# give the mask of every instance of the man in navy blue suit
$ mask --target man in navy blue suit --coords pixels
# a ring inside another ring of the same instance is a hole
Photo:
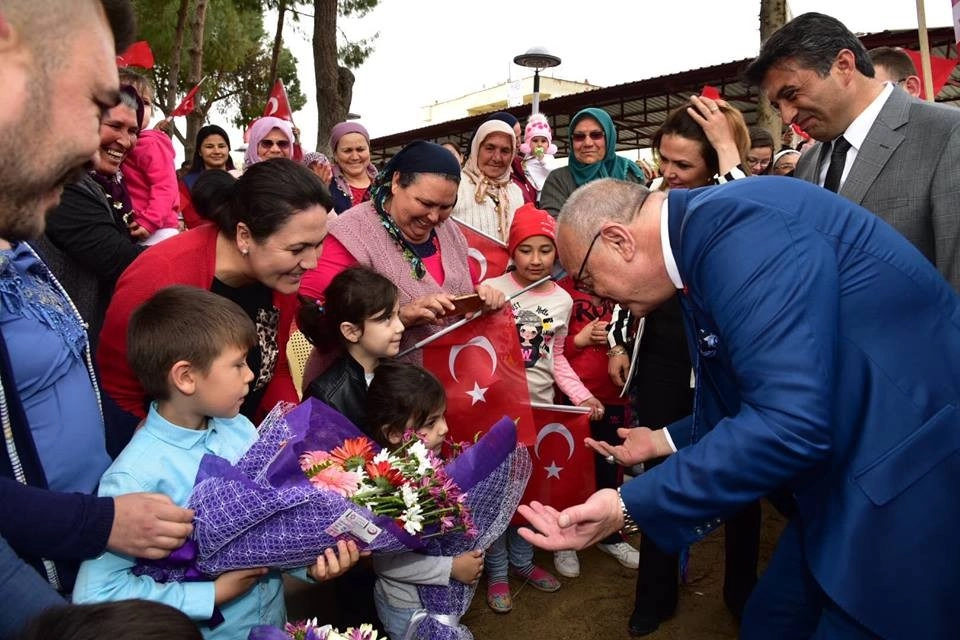
[[[622,302],[639,317],[679,294],[697,382],[693,415],[661,431],[623,430],[620,447],[588,442],[611,461],[629,464],[678,451],[661,464],[617,490],[604,490],[562,513],[535,503],[520,510],[539,532],[521,531],[528,540],[547,549],[582,548],[622,527],[637,526],[665,549],[676,550],[703,537],[741,506],[786,485],[799,505],[746,609],[740,630],[743,638],[956,638],[960,556],[956,533],[960,525],[960,417],[960,298],[926,258],[896,231],[860,206],[800,180],[762,177],[699,190],[652,193],[637,185],[611,180],[598,180],[574,192],[559,215],[558,253],[581,289]]]

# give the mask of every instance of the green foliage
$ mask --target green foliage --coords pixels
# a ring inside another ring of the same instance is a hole
[[[362,39],[355,42],[348,41],[342,46],[338,46],[338,56],[343,65],[349,68],[354,69],[359,67],[373,51],[373,43],[379,35],[379,32],[370,38]]]
[[[378,5],[380,0],[339,0],[338,5],[338,14],[344,17],[351,17],[362,18],[374,8]]]
[[[236,125],[244,127],[253,117],[261,115],[269,89],[269,72],[272,44],[264,28],[262,0],[209,0],[204,30],[203,74],[207,77],[198,93],[198,108],[204,116],[221,100]],[[155,55],[154,79],[157,85],[157,96],[164,97],[171,82],[169,74],[179,2],[167,0],[134,0],[140,24],[140,38],[148,41]],[[307,102],[301,90],[292,53],[284,49],[281,54],[278,72],[285,85],[292,109],[296,110]],[[189,16],[193,14],[191,6],[184,35],[178,84],[178,100],[191,88],[188,83],[190,35]],[[174,105],[162,105],[163,110],[171,109]]]

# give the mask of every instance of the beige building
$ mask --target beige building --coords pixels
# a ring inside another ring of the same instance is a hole
[[[422,107],[422,120],[425,126],[459,119],[480,114],[498,111],[524,104],[531,104],[533,96],[533,75],[525,78],[473,92],[454,99],[436,102],[432,105]],[[593,90],[600,87],[586,83],[540,76],[540,102],[553,98]]]

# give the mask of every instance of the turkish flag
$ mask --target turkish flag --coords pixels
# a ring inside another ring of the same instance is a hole
[[[505,415],[517,421],[518,441],[524,444],[533,444],[535,435],[525,371],[521,357],[519,340],[512,312],[508,304],[500,312],[482,316],[467,323],[423,347],[423,366],[437,376],[443,385],[447,396],[446,419],[452,440],[472,442],[478,432],[483,433]]]
[[[118,68],[133,66],[148,69],[152,68],[155,62],[153,53],[149,45],[146,41],[139,41],[134,43],[123,52],[116,57],[116,63]]]
[[[930,62],[932,79],[932,83],[934,96],[940,93],[959,61],[955,59],[951,59],[940,57],[930,56]],[[907,49],[903,50],[912,60],[921,80],[921,98],[926,100],[926,91],[924,79],[925,76],[922,65],[921,56],[919,52]]]
[[[270,116],[293,122],[292,112],[284,85],[280,79],[277,79],[272,87],[271,92],[263,113],[264,118]]]
[[[533,409],[533,419],[536,430],[536,437],[530,449],[533,470],[521,503],[526,505],[535,500],[559,510],[585,502],[596,490],[595,467],[595,454],[584,442],[584,438],[590,436],[589,411],[584,412],[582,408],[562,405],[536,405]],[[517,515],[514,524],[526,524],[523,518]]]
[[[459,219],[454,218],[467,241],[468,247],[468,260],[472,274],[477,282],[502,275],[506,270],[510,260],[506,244],[501,241],[486,234]]]
[[[171,117],[178,116],[184,116],[188,115],[194,111],[196,107],[195,102],[195,96],[201,83],[199,83],[191,89],[175,109],[171,113]]]

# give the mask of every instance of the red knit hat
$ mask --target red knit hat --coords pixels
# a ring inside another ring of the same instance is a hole
[[[508,241],[508,251],[511,257],[518,245],[528,238],[539,235],[546,236],[556,243],[556,221],[548,212],[537,208],[533,203],[527,203],[516,210],[511,224]]]

